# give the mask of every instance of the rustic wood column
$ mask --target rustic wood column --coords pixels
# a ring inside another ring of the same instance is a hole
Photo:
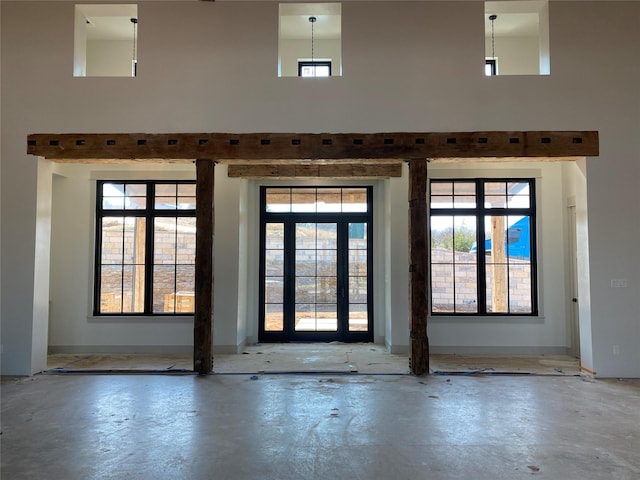
[[[213,273],[214,215],[214,175],[215,161],[208,159],[197,159],[196,164],[196,247],[195,270],[195,302],[194,325],[194,371],[203,374],[211,372],[213,367],[212,346],[213,311],[213,290],[214,278]]]
[[[424,375],[429,373],[429,346],[427,332],[428,298],[429,294],[428,274],[429,252],[427,220],[427,159],[411,159],[409,163],[409,240],[410,284],[409,288],[410,298],[409,312],[410,318],[410,367],[413,374]]]

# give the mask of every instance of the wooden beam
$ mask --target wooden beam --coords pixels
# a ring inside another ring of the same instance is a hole
[[[599,154],[598,131],[490,131],[486,132],[412,133],[407,132],[359,134],[353,133],[340,134],[280,133],[187,133],[153,134],[138,133],[116,134],[31,134],[27,140],[27,153],[43,157],[53,161],[83,161],[89,163],[100,161],[164,160],[169,161],[202,158],[215,158],[219,161],[245,160],[350,159],[462,158],[511,157],[576,157],[595,156]]]
[[[410,301],[409,309],[410,321],[410,367],[413,374],[424,375],[429,373],[429,344],[427,332],[427,317],[429,312],[428,301],[430,289],[428,281],[429,248],[427,223],[428,219],[427,210],[427,159],[414,159],[409,161],[409,223]]]
[[[194,371],[203,374],[211,372],[213,367],[212,346],[213,311],[213,286],[214,282],[213,269],[214,260],[213,253],[214,231],[214,175],[215,161],[207,159],[197,159],[196,164],[196,247],[195,270],[195,303],[194,326]]]
[[[244,178],[289,178],[293,177],[324,178],[381,178],[400,177],[402,173],[402,162],[391,163],[369,164],[357,163],[343,164],[339,163],[327,164],[291,164],[287,165],[264,163],[228,164],[228,176]]]

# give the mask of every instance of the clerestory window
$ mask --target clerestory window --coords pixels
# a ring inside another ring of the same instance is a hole
[[[137,73],[137,54],[138,10],[136,4],[77,4],[75,8],[74,53],[74,77],[135,77]]]
[[[485,75],[550,75],[549,9],[547,0],[508,0],[506,1],[486,1],[484,15],[485,39]],[[493,71],[489,71],[488,61],[493,63]]]
[[[340,76],[342,72],[341,23],[341,3],[280,3],[279,8],[278,74],[279,77],[302,77],[306,78]]]
[[[331,61],[298,61],[298,75],[301,77],[331,77]]]

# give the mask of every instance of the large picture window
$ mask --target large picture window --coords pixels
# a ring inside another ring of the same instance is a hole
[[[523,315],[537,315],[535,241],[535,184],[533,179],[491,179],[437,180],[430,180],[430,211],[431,263],[431,312],[435,315],[490,315],[494,314]]]
[[[94,314],[129,315],[183,314],[194,312],[195,239],[196,235],[195,202],[195,182],[133,181],[99,181],[97,185],[96,234],[96,254]]]

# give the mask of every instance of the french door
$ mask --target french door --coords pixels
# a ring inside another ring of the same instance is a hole
[[[351,342],[373,341],[370,294],[371,288],[371,191],[370,187],[328,188],[279,188],[263,187],[261,191],[262,218],[261,222],[260,317],[260,341],[338,341]]]

